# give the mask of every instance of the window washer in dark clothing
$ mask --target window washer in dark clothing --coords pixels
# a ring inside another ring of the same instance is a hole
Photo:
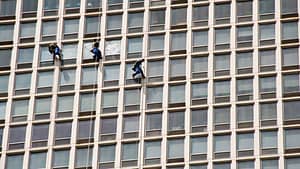
[[[102,59],[102,55],[100,50],[99,49],[99,41],[95,41],[93,45],[93,48],[89,51],[94,54],[93,57],[94,60],[98,62],[99,62],[100,59]]]
[[[58,45],[54,43],[50,43],[52,44],[49,44],[48,49],[51,55],[52,53],[53,57],[53,65],[55,60],[56,59],[60,60],[62,66],[63,64],[61,49],[58,47]]]
[[[132,76],[138,84],[139,83],[140,83],[142,78],[145,78],[145,76],[142,69],[141,64],[142,66],[142,62],[144,62],[144,59],[143,59],[136,61],[132,69],[134,72],[132,75]]]

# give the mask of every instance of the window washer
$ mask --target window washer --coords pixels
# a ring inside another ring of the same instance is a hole
[[[134,72],[132,75],[132,76],[135,80],[137,83],[141,83],[141,79],[144,78],[145,78],[145,76],[141,67],[142,63],[143,61],[144,63],[144,59],[143,59],[136,61],[132,69]]]
[[[52,44],[49,44],[48,49],[51,55],[52,53],[53,57],[53,65],[56,58],[57,59],[61,62],[61,65],[63,65],[63,63],[61,50],[58,46],[58,45],[54,43],[50,43]]]
[[[102,59],[102,55],[100,50],[99,49],[99,41],[95,41],[93,45],[93,48],[89,51],[94,54],[93,57],[94,60],[98,62],[99,62],[100,59]]]

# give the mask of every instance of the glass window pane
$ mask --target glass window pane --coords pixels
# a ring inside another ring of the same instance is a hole
[[[238,162],[238,169],[254,169],[255,168],[254,165],[254,161],[240,161],[242,162]]]
[[[208,69],[208,58],[206,57],[192,57],[192,66],[191,64],[192,73],[201,72],[206,72]]]
[[[276,103],[267,103],[263,104],[260,104],[260,116],[261,120],[266,120],[275,119],[276,121],[277,115],[277,109],[276,105],[277,107]]]
[[[34,52],[34,48],[19,48],[18,54],[17,61],[18,64],[27,63],[32,63],[33,59]]]
[[[259,13],[262,14],[274,13],[275,7],[275,0],[259,0]]]
[[[192,98],[206,98],[207,96],[208,89],[207,91],[208,86],[207,83],[195,83],[191,85],[192,89]]]
[[[84,112],[93,111],[95,110],[96,100],[96,93],[88,93],[86,94],[81,94],[80,101],[80,112]]]
[[[237,67],[238,69],[243,68],[248,68],[250,67],[251,69],[253,60],[252,57],[252,52],[244,52],[242,53],[237,53],[236,57],[237,61]]]
[[[92,16],[94,17],[86,17],[85,26],[85,33],[99,33],[100,35],[100,22],[101,24],[100,18],[102,17],[98,17]]]
[[[293,120],[300,119],[300,116],[298,112],[299,112],[300,106],[300,101],[296,100],[297,101],[287,101],[283,102],[284,112],[284,120]]]
[[[171,59],[170,62],[170,76],[172,77],[181,76],[185,76],[186,64],[185,65],[186,60],[184,59]]]
[[[145,143],[145,149],[144,151],[145,157],[143,158],[147,159],[156,158],[160,158],[161,154],[161,141],[148,141],[146,142]]]
[[[16,74],[15,85],[15,90],[25,89],[29,89],[31,84],[31,73],[28,73],[24,74]]]
[[[252,1],[237,1],[237,16],[247,16],[252,15]]]
[[[80,148],[76,149],[76,156],[75,163],[75,167],[87,167],[92,165],[92,159],[93,151],[93,147],[89,147],[87,148]]]
[[[248,94],[252,94],[253,86],[253,79],[239,79],[241,80],[237,80],[237,95]]]
[[[60,139],[64,139],[69,138],[71,137],[72,123],[73,122],[65,122],[63,123],[56,123],[55,126],[55,139],[59,140]]]
[[[143,17],[144,13],[142,12],[140,13],[129,13],[128,16],[128,26],[127,24],[128,28],[142,27],[143,25]]]
[[[213,165],[213,169],[230,169],[230,165],[232,164],[228,163],[216,163],[214,164]]]
[[[102,93],[102,107],[104,108],[117,107],[118,105],[118,98],[119,92],[117,91],[110,91],[106,92],[106,91]]]
[[[82,1],[78,0],[65,0],[65,8],[79,8],[80,6],[80,2]]]
[[[119,80],[119,76],[120,66],[118,65],[105,65],[104,68],[104,80],[107,81],[115,80]]]
[[[259,52],[260,58],[259,57],[260,61],[259,62],[260,66],[269,65],[274,65],[275,63],[275,50],[263,50]]]
[[[214,82],[214,96],[229,96],[230,94],[230,81],[218,81]]]
[[[192,110],[191,123],[191,124],[193,127],[196,126],[207,125],[207,110]]]
[[[240,122],[252,122],[253,120],[253,105],[247,105],[245,106],[237,106],[237,121]]]
[[[184,126],[185,112],[169,112],[168,115],[169,115],[168,118],[168,131],[180,130],[184,130]]]
[[[193,34],[193,44],[194,48],[196,46],[208,46],[208,31],[206,30],[204,31],[194,31]]]
[[[281,0],[281,13],[283,14],[298,13],[297,9],[298,5],[297,0],[291,0],[285,1],[287,0]]]
[[[186,48],[186,33],[184,32],[180,32],[182,33],[172,33],[171,36],[171,51],[181,50],[185,50]]]
[[[1,0],[0,3],[0,16],[11,16],[15,15],[16,7],[16,0]]]
[[[6,163],[6,169],[22,169],[23,167],[23,155],[9,155],[11,156],[7,156]]]
[[[21,23],[20,28],[21,28],[20,35],[21,38],[28,37],[34,37],[35,35],[35,23]]]
[[[38,82],[37,87],[51,87],[53,83],[53,71],[50,71],[46,72],[39,72],[38,75]]]
[[[77,33],[79,28],[79,19],[67,19],[69,20],[64,20],[64,26],[63,31],[64,29],[64,34],[66,34]]]
[[[282,62],[283,66],[299,65],[299,57],[298,53],[299,49],[297,48],[284,48],[286,49],[282,49],[282,50],[283,64]]]
[[[80,121],[78,122],[77,135],[77,139],[84,139],[93,138],[94,136],[94,120],[83,120],[85,121]]]
[[[265,149],[270,148],[277,148],[277,131],[263,131],[265,132],[261,132],[261,148]]]
[[[46,160],[47,154],[46,152],[43,152],[39,153],[34,153],[30,154],[30,164],[29,169],[45,168],[46,168]]]
[[[204,20],[208,20],[208,6],[195,6],[193,7],[192,16],[193,14],[192,18],[194,18],[191,20],[195,21]]]
[[[74,96],[59,96],[58,99],[57,103],[58,105],[57,111],[60,112],[65,112],[72,111],[73,109],[73,102]]]
[[[249,133],[245,134],[238,134],[237,137],[237,150],[239,151],[248,150],[252,150],[253,148],[254,143],[253,136],[254,136],[253,133]]]
[[[293,39],[297,39],[298,37],[298,22],[284,22],[286,23],[282,23],[282,39],[284,40]]]
[[[171,11],[171,25],[187,24],[186,23],[187,13],[186,8],[173,8]]]
[[[12,41],[13,39],[14,25],[10,24],[5,25],[3,24],[1,25],[0,26],[0,41]]]
[[[228,54],[224,55],[215,55],[214,60],[214,64],[215,68],[214,69],[215,71],[228,70],[230,69],[230,55]]]
[[[26,126],[20,126],[16,127],[10,127],[9,134],[9,141],[7,142],[12,143],[24,143],[25,139],[26,131]]]
[[[149,77],[162,76],[163,74],[163,70],[164,66],[163,68],[164,61],[150,61],[146,64],[148,64],[147,68],[148,70],[147,72]]]
[[[121,45],[121,41],[119,40],[108,40],[110,41],[106,41],[105,44],[105,54],[106,56],[113,55],[120,55]]]
[[[100,132],[102,135],[105,134],[115,134],[117,129],[117,118],[115,117],[113,118],[102,118],[101,121],[101,128]]]
[[[28,108],[29,100],[15,100],[13,101],[12,114],[14,116],[23,115],[27,115],[28,113]]]
[[[286,169],[298,169],[300,166],[300,158],[290,158],[285,160],[286,164]]]
[[[0,49],[0,67],[10,67],[11,59],[12,50],[10,49]],[[0,37],[1,39],[1,35]]]
[[[214,153],[230,152],[230,135],[221,135],[219,136],[214,136]]]
[[[74,69],[63,69],[62,71],[61,69],[60,76],[60,82],[59,82],[61,86],[66,85],[71,85],[75,84],[76,72],[76,70]]]
[[[35,11],[37,10],[38,0],[23,0],[23,5],[22,3],[23,11],[24,12],[30,12]]]
[[[59,5],[59,0],[54,0],[48,1],[50,0],[44,0],[43,5],[44,3],[44,10],[49,10],[58,9]]]
[[[125,105],[127,106],[132,105],[139,105],[140,103],[140,89],[135,89],[131,90],[125,90],[124,93],[125,99],[124,97],[125,101]]]
[[[162,103],[163,91],[163,87],[151,87],[147,88],[146,102],[149,104],[150,103]]]
[[[53,152],[53,156],[52,167],[68,167],[69,161],[69,150],[57,150]]]
[[[231,17],[230,16],[230,8],[231,4],[229,3],[222,3],[218,4],[215,4],[215,8],[214,12],[215,16],[216,19],[225,18]]]
[[[278,160],[277,159],[275,160],[270,159],[272,160],[263,160],[261,161],[262,169],[278,169]]]
[[[215,29],[215,45],[228,44],[230,43],[230,28],[227,28],[223,29]]]
[[[191,154],[206,154],[207,152],[207,138],[205,137],[193,137],[195,138],[191,138]]]
[[[229,124],[230,122],[230,107],[217,107],[219,108],[214,108],[214,123],[215,125],[222,124],[220,125],[225,124]]]
[[[121,29],[122,25],[122,15],[108,15],[107,18],[107,29],[110,30]]]
[[[57,29],[57,23],[56,19],[55,21],[51,21],[52,20],[48,21],[43,21],[42,26],[42,35],[44,36],[49,35],[47,36],[52,35],[56,35]],[[49,0],[45,0],[47,1]]]
[[[138,143],[127,143],[125,144],[126,143],[122,144],[122,160],[137,160],[138,156]]]
[[[124,116],[123,119],[123,133],[136,132],[139,130],[139,116]]]
[[[5,120],[6,110],[6,103],[7,105],[6,101],[1,101],[0,104],[0,120]],[[2,138],[0,138],[0,143],[2,140]],[[1,143],[0,146],[1,148]]]
[[[51,99],[53,98],[37,98],[35,101],[35,112],[33,113],[37,114],[50,113],[51,111]]]
[[[284,93],[299,91],[299,75],[297,74],[291,74],[289,75],[283,75],[283,87]]]
[[[264,78],[260,78],[260,92],[276,92],[276,77],[262,77]]]
[[[86,3],[86,8],[97,8],[101,7],[102,1],[103,0],[87,0]]]
[[[0,93],[7,93],[8,91],[8,85],[9,79],[9,75],[1,75],[0,78]]]
[[[259,25],[259,38],[260,40],[264,40],[275,39],[275,24],[261,24],[263,25]]]
[[[165,10],[152,10],[154,11],[150,11],[150,25],[155,25],[164,24],[165,22]]]
[[[156,113],[154,114],[147,114],[146,117],[146,131],[156,130],[160,130],[162,126],[162,114],[160,113]]]
[[[157,51],[164,50],[164,35],[152,35],[154,36],[149,36],[149,51]]]
[[[76,59],[77,55],[77,52],[78,44],[73,44],[74,43],[70,44],[63,44],[63,58],[64,60],[69,59]]]
[[[183,158],[184,156],[184,140],[182,139],[171,139],[173,140],[168,140],[167,142],[168,150],[167,157],[168,159],[179,158]]]
[[[82,74],[81,85],[91,85],[95,84],[96,86],[97,82],[97,76],[98,78],[97,74],[98,72],[97,68],[93,67],[84,67],[86,68],[82,68]]]
[[[49,124],[40,124],[36,125],[33,125],[32,128],[32,132],[31,139],[32,143],[34,141],[41,141],[41,140],[45,141],[45,140],[47,141],[48,140]]]
[[[129,38],[127,43],[128,43],[127,49],[127,53],[133,53],[142,52],[143,44],[143,39],[141,38]]]
[[[179,85],[177,86],[169,86],[169,103],[178,103],[185,102],[185,86],[183,85]]]
[[[100,163],[110,162],[114,162],[115,160],[115,145],[102,145],[104,146],[100,146],[99,151],[100,152],[99,155],[99,159]]]

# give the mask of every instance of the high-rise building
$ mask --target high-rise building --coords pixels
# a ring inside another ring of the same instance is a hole
[[[0,0],[0,169],[99,169],[118,168],[139,169],[300,169],[300,75],[299,42],[299,18],[300,2],[295,0],[92,0]],[[143,66],[146,77],[141,84],[134,81],[132,77],[132,65],[141,58],[145,59]],[[62,49],[64,64],[58,61],[54,63],[48,49],[49,43],[57,43]],[[99,63],[94,61],[90,51],[95,38],[100,40],[100,48],[104,58]]]

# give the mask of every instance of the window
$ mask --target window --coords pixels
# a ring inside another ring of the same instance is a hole
[[[165,4],[165,0],[150,0],[151,2],[150,1],[150,6],[157,6],[164,5]]]
[[[183,134],[185,129],[184,127],[185,127],[184,121],[185,117],[185,112],[169,112],[168,115],[168,133],[169,135],[178,134]]]
[[[149,24],[150,26],[150,31],[164,30],[162,29],[164,29],[165,21],[165,10],[151,10],[150,13],[150,22],[149,20],[150,24]]]
[[[208,6],[193,6],[192,17],[193,26],[207,26],[208,24]]]
[[[191,160],[193,161],[202,160],[206,160],[207,158],[207,138],[205,137],[192,137],[191,140],[191,146],[190,150]]]
[[[207,120],[208,116],[207,114],[207,110],[201,109],[203,110],[191,110],[191,130],[193,133],[196,132],[205,132],[207,129]]]
[[[140,89],[125,89],[124,94],[124,101],[125,111],[129,111],[138,110],[140,109]]]
[[[253,109],[253,105],[237,105],[236,109],[237,117],[237,127],[240,128],[246,128],[253,127],[253,120],[254,116]]]
[[[129,8],[134,8],[143,7],[144,5],[144,1],[142,0],[129,0]]]
[[[64,23],[63,28],[63,35],[65,39],[73,39],[77,38],[78,34],[79,26],[79,19],[65,19],[63,23]]]
[[[114,140],[116,138],[117,124],[117,117],[109,117],[105,118],[101,118],[100,123],[100,137],[101,141],[112,140]]]
[[[300,167],[300,161],[299,163],[300,158],[295,157],[293,158],[289,158],[285,159],[285,165],[286,169],[296,169]]]
[[[171,49],[170,54],[185,54],[186,52],[186,33],[184,32],[179,32],[174,33],[171,33]]]
[[[250,1],[237,1],[237,15],[236,13],[237,17],[237,21],[239,22],[243,22],[250,21],[252,20],[252,0],[248,0]]]
[[[71,117],[73,112],[73,104],[74,96],[72,95],[61,95],[63,96],[58,96],[57,101],[57,112],[56,116],[57,118],[64,117]]]
[[[230,73],[230,54],[220,54],[222,55],[218,54],[220,55],[215,55],[213,61],[214,59],[214,75],[217,76],[222,76],[229,75]]]
[[[177,162],[183,162],[184,160],[184,139],[171,139],[167,140],[167,155],[168,163]]]
[[[232,136],[228,135],[215,135],[213,140],[214,140],[213,144],[214,158],[216,159],[225,158],[229,158],[230,156],[230,146],[231,148],[230,139],[231,141],[230,137]]]
[[[95,114],[96,100],[96,93],[81,93],[80,96],[80,106],[79,113],[80,111],[79,115],[90,115]]]
[[[282,78],[283,84],[283,93],[285,97],[290,96],[297,95],[299,91],[299,74],[287,74],[282,76],[283,80]]]
[[[71,8],[80,8],[80,0],[66,0],[65,3],[65,7],[66,9]]]
[[[300,144],[298,140],[299,140],[300,134],[300,129],[287,129],[284,131],[285,145],[285,153],[292,153],[299,152]]]
[[[275,0],[259,0],[259,17],[261,20],[268,19],[273,19],[275,14]]]
[[[77,135],[77,143],[82,143],[93,142],[94,134],[94,120],[80,120],[79,122],[78,120]]]
[[[56,168],[61,168],[63,167],[68,168],[69,163],[70,151],[68,150],[55,150],[53,153],[52,166],[53,168],[58,167]]]
[[[168,101],[169,103],[169,107],[176,107],[185,106],[185,85],[175,85],[173,86],[169,86],[169,97]]]
[[[277,152],[277,131],[262,131],[261,134],[261,153],[262,155],[269,154],[276,154]]]
[[[118,99],[119,91],[103,91],[102,94],[102,101],[101,105],[102,109],[102,113],[110,113],[117,112],[118,106]]]
[[[75,64],[76,62],[77,53],[78,45],[77,43],[66,43],[68,44],[63,44],[62,49],[63,47],[63,59],[64,65],[71,64]]]
[[[44,119],[48,119],[50,118],[51,108],[51,99],[53,98],[49,97],[39,97],[41,98],[36,98],[35,101],[34,118],[36,120]]]
[[[163,108],[162,107],[163,91],[163,87],[159,86],[160,87],[147,87],[147,92],[146,90],[147,94],[146,97],[147,109]]]
[[[143,42],[143,38],[141,37],[136,37],[134,38],[128,38],[127,43],[127,58],[141,58],[142,56]]]
[[[146,132],[146,136],[156,136],[161,135],[162,123],[162,114],[160,113],[149,113],[147,114],[146,115],[146,124],[145,122],[146,126],[145,128]]]
[[[82,68],[81,83],[81,89],[92,88],[97,88],[97,81],[98,77],[97,72],[98,74],[98,69],[94,67],[84,67]]]
[[[92,167],[93,151],[93,147],[88,147],[86,148],[77,148],[76,151],[75,167],[78,168],[90,168]]]
[[[252,45],[253,36],[252,33],[252,26],[240,26],[238,27],[237,28],[237,37],[236,42],[237,40],[237,46],[238,48],[247,47],[251,47]]]
[[[138,158],[138,148],[139,144],[138,142],[136,143],[123,143],[122,146],[122,150],[121,163],[122,167],[137,166]]]
[[[109,11],[110,10],[122,9],[123,0],[109,0],[110,1],[107,1]]]
[[[10,70],[11,57],[12,51],[11,49],[0,49],[0,71],[6,70]]]
[[[202,30],[200,31],[193,31],[193,45],[192,43],[193,52],[198,52],[207,51],[208,49],[208,30]]]
[[[123,119],[123,138],[137,138],[139,134],[139,115],[132,115],[130,116],[124,116]]]
[[[122,20],[122,15],[108,15],[106,21],[107,19],[107,35],[110,35],[121,34]]]
[[[236,81],[237,87],[237,100],[239,101],[248,100],[252,100],[253,98],[253,79],[237,79],[237,83]]]
[[[52,91],[53,81],[53,71],[46,71],[44,72],[38,72],[37,79],[37,92],[39,93],[50,92]]]
[[[148,50],[149,55],[148,57],[156,56],[159,55],[163,55],[164,53],[164,35],[150,35],[149,38],[149,46]]]
[[[15,95],[29,94],[31,83],[31,73],[24,73],[22,74],[16,74],[15,79]],[[7,75],[7,79],[8,81],[8,77]]]
[[[69,144],[71,139],[72,122],[62,122],[60,123],[55,123],[55,135],[54,144],[57,145],[62,145]]]
[[[190,165],[190,169],[207,169],[207,165],[205,164],[199,164],[195,165]]]
[[[171,11],[171,28],[186,28],[187,11],[187,9],[185,8],[172,8]]]
[[[207,82],[202,82],[204,83],[192,83],[191,86],[191,96],[192,98],[191,103],[192,105],[207,104],[207,99],[208,91],[207,93],[208,86]]]
[[[297,0],[288,0],[290,1],[281,0],[281,16],[282,18],[298,16],[298,11],[297,7],[298,5]]]
[[[261,160],[261,163],[262,169],[278,169],[278,160],[276,159],[267,159],[265,160]]]
[[[230,165],[232,164],[229,163],[214,163],[213,166],[214,169],[230,169]]]
[[[31,68],[32,66],[34,50],[34,48],[19,48],[18,52],[17,61],[17,68]]]
[[[125,66],[125,78],[124,76],[125,80],[125,83],[126,85],[137,84],[137,82],[132,75],[134,74],[134,72],[132,68],[134,67],[134,63],[136,62],[127,62]],[[143,70],[143,67],[142,68]]]
[[[231,4],[229,3],[222,3],[218,4],[215,4],[214,7],[215,7],[214,12],[214,16],[215,16],[214,20],[215,24],[226,24],[230,22],[230,15],[231,11],[230,10],[232,9],[230,9]]]
[[[277,121],[277,107],[276,103],[261,103],[260,106],[260,125],[263,126],[269,126],[276,125]]]
[[[61,91],[70,90],[74,90],[76,74],[76,70],[74,69],[62,69],[60,70],[59,85],[59,90]]]
[[[99,155],[98,157],[100,165],[100,167],[101,169],[103,165],[103,168],[114,168],[115,158],[115,145],[101,145],[99,148]]]
[[[59,0],[51,0],[53,1],[44,0],[43,3],[44,16],[57,15],[58,13],[59,4]]]
[[[101,20],[101,16],[97,17],[99,16],[89,16],[91,17],[86,17],[85,20],[85,33],[84,37],[91,37],[100,36],[100,32],[101,24],[100,26]]]
[[[38,0],[23,0],[22,7],[22,11],[25,13],[35,13],[35,14],[31,16],[31,15],[28,17],[35,17],[36,15],[37,8],[38,4]],[[23,17],[25,17],[24,15]]]
[[[230,48],[230,28],[218,28],[220,29],[215,29],[215,37],[214,37],[215,42],[214,46],[215,44],[215,50],[227,49]]]
[[[237,73],[240,74],[252,73],[253,59],[252,52],[238,52],[240,53],[236,53],[236,65]]]
[[[260,24],[259,27],[259,41],[260,45],[271,45],[275,44],[275,24]]]
[[[30,156],[29,163],[30,161],[29,168],[29,169],[44,168],[46,168],[46,164],[47,152],[40,152],[38,153],[31,153]]]
[[[284,43],[289,43],[298,42],[298,22],[283,22],[282,25],[282,29],[281,42]]]
[[[37,147],[43,147],[47,146],[48,140],[49,124],[35,124],[32,126],[31,145],[32,148]]]
[[[42,21],[42,28],[41,32],[42,36],[42,40],[45,41],[56,40],[57,24],[58,24],[56,20],[45,20],[47,21]],[[46,0],[45,0],[45,1],[49,2]]]
[[[259,91],[261,99],[274,98],[276,97],[276,77],[274,76],[269,76],[265,77],[260,77],[259,79],[260,91]]]
[[[237,134],[237,152],[238,150],[237,155],[240,157],[249,156],[253,156],[253,151],[254,153],[253,149],[254,143],[254,134],[252,133],[245,133],[241,134]]]
[[[222,102],[229,102],[230,100],[230,80],[226,80],[224,81],[215,81],[214,84],[214,99],[215,103]]]
[[[13,38],[14,29],[14,25],[12,24],[0,24],[0,44],[12,44]]]
[[[6,101],[2,101],[1,99],[0,104],[0,122],[1,124],[5,122],[5,117],[6,119],[5,115],[6,117],[6,108],[7,102]],[[2,137],[0,137],[0,149],[1,151],[1,147],[2,143],[1,145]],[[1,127],[0,129],[1,130],[0,134],[1,136],[2,131]]]
[[[192,57],[191,68],[192,78],[203,78],[207,77],[208,65],[208,57],[206,56],[202,56],[200,57]]]
[[[143,145],[145,145],[144,152],[144,164],[147,165],[160,164],[161,150],[161,141],[148,141]]]
[[[147,64],[147,74],[148,82],[156,82],[161,81],[163,80],[164,66],[164,61],[162,60],[156,60],[154,61],[149,61]]]
[[[27,120],[28,108],[29,103],[29,99],[25,99],[27,100],[13,100],[12,107],[11,117],[13,122],[25,121]]]
[[[103,78],[104,87],[111,86],[117,86],[119,83],[119,78],[120,66],[118,65],[104,65],[103,70],[104,68]]]
[[[50,66],[54,65],[54,63],[53,56],[49,53],[48,48],[47,46],[42,46],[40,47],[39,62],[39,66],[42,67],[46,66]]]
[[[284,124],[288,125],[289,124],[299,124],[300,122],[300,116],[298,112],[298,111],[300,107],[300,101],[298,100],[294,100],[296,101],[284,101],[283,104],[284,110],[283,108]]]
[[[230,129],[230,115],[231,115],[230,111],[230,107],[215,107],[213,111],[213,116],[214,130],[226,130]]]
[[[132,33],[141,32],[143,31],[143,20],[144,12],[141,12],[137,13],[129,13],[128,16],[128,21],[127,25],[128,29],[128,33]]]
[[[1,0],[0,3],[0,18],[7,19],[14,18],[16,9],[16,0]],[[12,15],[13,17],[11,17]]]
[[[11,126],[9,131],[9,135],[8,140],[9,150],[19,149],[23,149],[24,147],[26,131],[26,126],[17,126],[13,127]]]
[[[186,59],[184,58],[182,59],[170,59],[170,63],[169,66],[170,68],[169,72],[170,72],[169,76],[169,80],[173,81],[174,79],[174,81],[179,80],[185,80],[186,76]]]
[[[238,169],[250,169],[255,168],[254,165],[254,161],[238,161],[237,166],[238,164]]]
[[[19,155],[8,155],[6,158],[6,167],[4,168],[9,169],[19,169],[23,168],[23,154]]]
[[[110,60],[119,60],[120,58],[121,44],[121,40],[109,40],[105,42],[105,59],[109,61]]]
[[[270,71],[274,71],[275,69],[275,50],[271,49],[273,50],[263,50],[259,51],[259,64],[260,72]]]
[[[86,3],[86,12],[90,12],[101,11],[102,9],[102,5],[101,7],[102,3],[102,0],[87,0]]]
[[[6,98],[8,91],[9,76],[10,75],[0,75],[0,95],[1,97],[5,96]]]
[[[299,51],[298,47],[296,48],[283,48],[282,51],[282,67],[283,65],[282,69],[285,70],[294,69],[298,69],[299,61],[299,57],[298,52],[299,54],[298,50]]]
[[[35,29],[36,23],[34,22],[35,23],[28,22],[24,22],[26,23],[21,23],[20,26],[20,33],[19,37],[20,39],[20,43],[25,43],[32,42],[34,41],[35,33]]]

